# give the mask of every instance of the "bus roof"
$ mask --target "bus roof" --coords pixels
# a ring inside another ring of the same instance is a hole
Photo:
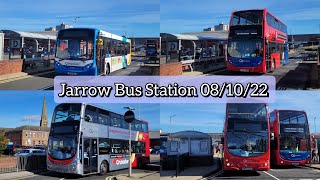
[[[240,10],[234,10],[232,13],[232,14],[236,12],[249,11],[258,11],[259,10],[268,12],[269,14],[277,20],[285,25],[285,23],[284,23],[275,16],[269,11],[265,8],[266,9],[254,9]]]
[[[62,31],[75,30],[92,30],[99,33],[100,36],[109,38],[114,39],[125,42],[128,42],[129,44],[130,40],[130,39],[114,34],[98,29],[94,28],[66,28],[68,29],[63,29],[58,32]]]
[[[100,106],[88,103],[89,104],[85,103],[83,103],[81,104],[88,105],[101,109],[109,111],[118,115],[124,116],[122,114],[115,112]],[[143,122],[148,123],[148,121],[144,120],[135,119],[135,120]]]

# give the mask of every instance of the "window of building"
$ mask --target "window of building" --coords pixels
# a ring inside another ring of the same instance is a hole
[[[44,133],[42,133],[42,137],[44,137]]]
[[[26,138],[28,136],[28,132],[26,130]]]
[[[40,141],[38,141],[39,143],[40,146]]]
[[[32,132],[29,132],[29,137],[32,137]]]
[[[36,133],[34,131],[33,133],[33,137],[36,137]]]
[[[44,141],[42,141],[42,144],[44,144]]]

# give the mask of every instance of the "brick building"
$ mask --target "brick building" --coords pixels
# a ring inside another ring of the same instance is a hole
[[[48,126],[48,121],[46,107],[46,99],[44,96],[44,100],[43,102],[41,118],[40,122],[40,126],[36,126],[26,125],[15,128],[10,130],[6,132],[5,133],[6,138],[11,142],[16,145],[27,146],[31,146],[42,145],[46,146],[47,144],[49,133],[50,128]]]
[[[25,125],[27,126],[21,126],[13,129],[5,133],[5,135],[13,144],[25,146],[48,145],[47,144],[49,133],[49,128],[47,127],[33,126],[29,126]]]

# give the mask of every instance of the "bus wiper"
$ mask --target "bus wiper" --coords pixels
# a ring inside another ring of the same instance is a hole
[[[265,136],[257,134],[258,133],[262,133],[258,131],[254,131],[250,132],[245,130],[243,130],[243,132],[253,135],[263,137]]]
[[[227,130],[227,132],[230,132],[236,137],[243,140],[247,140],[235,134],[235,132],[239,132],[237,131],[231,130]]]

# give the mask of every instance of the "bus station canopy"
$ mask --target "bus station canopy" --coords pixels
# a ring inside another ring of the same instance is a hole
[[[19,31],[5,30],[1,30],[4,34],[5,32],[5,36],[9,38],[11,37],[14,38],[18,38],[22,37],[26,38],[41,39],[47,40],[48,39],[52,40],[56,40],[56,36],[55,35],[51,35],[36,33],[25,32]]]
[[[227,37],[223,35],[215,35],[217,34],[210,35],[206,35],[188,34],[178,34],[172,33],[174,34],[168,33],[160,33],[162,40],[167,41],[185,40],[193,40],[191,41],[200,40],[204,40],[210,41],[208,40],[215,41],[226,41],[227,39]]]
[[[173,133],[169,135],[169,138],[182,138],[180,139],[188,138],[203,139],[207,138],[211,139],[211,136],[206,133],[201,132],[197,131],[182,131],[174,133]]]

